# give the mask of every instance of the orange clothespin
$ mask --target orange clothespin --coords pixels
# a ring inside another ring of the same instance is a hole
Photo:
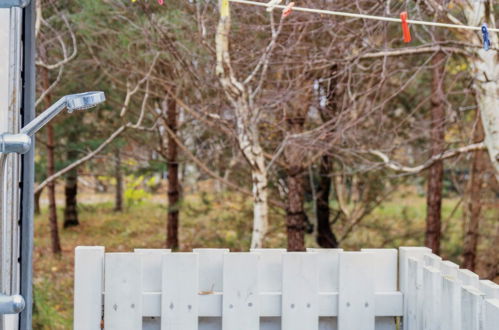
[[[408,17],[408,16],[407,12],[402,12],[400,15],[400,17],[402,21],[403,39],[405,43],[407,43],[411,42],[411,38],[410,29],[407,21]]]
[[[282,18],[286,18],[287,17],[292,13],[292,9],[295,5],[295,3],[294,2],[290,2],[286,7],[285,9],[284,7],[282,14]]]

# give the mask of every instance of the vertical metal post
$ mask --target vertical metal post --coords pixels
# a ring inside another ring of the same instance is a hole
[[[0,128],[1,132],[17,133],[22,123],[20,110],[21,106],[22,86],[21,74],[22,70],[22,17],[23,9],[17,8],[0,8]],[[4,169],[0,174],[4,180],[0,190],[2,195],[3,205],[0,224],[0,291],[2,303],[3,313],[10,313],[12,295],[19,293],[19,254],[20,240],[19,225],[20,213],[19,208],[20,184],[20,162],[18,157],[10,157],[6,160]],[[12,315],[0,315],[0,329],[9,330],[18,328],[18,314]]]
[[[33,271],[32,270],[32,260],[34,225],[33,217],[34,211],[34,147],[35,139],[33,136],[32,141],[33,145],[30,151],[22,156],[21,193],[21,226],[20,245],[21,252],[20,269],[20,293],[25,298],[26,306],[21,314],[19,326],[20,330],[32,330],[32,307],[33,303],[32,284]],[[35,76],[36,72],[35,67],[35,30],[36,0],[32,0],[30,4],[23,10],[23,42],[24,46],[23,63],[24,68],[22,77],[23,83],[23,93],[21,113],[23,117],[22,121],[24,126],[35,118]]]

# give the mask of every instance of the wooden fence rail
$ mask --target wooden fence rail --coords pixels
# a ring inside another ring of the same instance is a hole
[[[398,330],[401,326],[405,330],[499,330],[499,286],[489,281],[480,281],[476,274],[460,269],[455,264],[442,260],[425,248],[375,249],[364,249],[358,252],[345,252],[340,249],[310,249],[306,252],[294,253],[278,249],[258,249],[245,253],[234,253],[224,249],[196,249],[189,253],[172,253],[168,250],[137,249],[132,253],[105,253],[104,247],[77,247],[75,261],[74,330],[141,330],[164,329],[175,330],[244,330],[248,329],[318,330]]]

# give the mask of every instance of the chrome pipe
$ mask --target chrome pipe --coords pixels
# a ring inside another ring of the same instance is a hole
[[[0,315],[9,314],[18,314],[24,309],[25,305],[25,301],[23,297],[19,295],[11,295],[13,296],[5,295],[0,293]],[[5,189],[6,185],[5,178],[5,173],[7,161],[8,154],[3,154],[3,152],[0,156],[0,218],[2,222],[0,225],[0,228],[2,228],[1,233],[3,236],[3,226],[7,225],[3,222],[6,218],[5,196],[6,192]],[[4,246],[1,250],[3,254]]]
[[[23,8],[29,5],[30,1],[31,0],[1,0],[0,3],[0,8],[7,8],[18,7]]]
[[[104,92],[85,92],[87,93],[74,94],[65,96],[60,99],[41,114],[22,128],[19,134],[4,133],[0,135],[0,153],[11,153],[24,154],[30,150],[32,142],[31,137],[64,109],[67,108],[69,113],[71,113],[76,110],[85,110],[93,107],[105,101],[105,96]]]

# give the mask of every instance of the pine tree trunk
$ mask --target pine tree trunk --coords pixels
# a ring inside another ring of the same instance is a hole
[[[168,208],[167,231],[167,243],[166,241],[167,248],[178,249],[179,245],[178,231],[179,227],[179,203],[180,197],[178,173],[178,149],[174,138],[169,133],[168,138],[168,149],[167,153],[168,171]],[[166,123],[172,134],[177,134],[177,106],[176,101],[173,97],[169,97],[167,104],[167,114]]]
[[[306,226],[304,206],[304,184],[303,169],[299,166],[295,166],[288,169],[287,180],[288,193],[286,214],[287,232],[287,247],[288,251],[305,251],[305,232]]]
[[[55,180],[47,185],[48,189],[49,209],[49,222],[50,226],[51,240],[52,252],[55,254],[61,254],[61,248],[58,229],[57,218],[56,194],[55,187]],[[52,125],[53,124],[49,123],[46,125],[47,129],[47,159],[48,163],[47,172],[47,177],[49,177],[55,173],[54,140],[54,134]]]
[[[439,154],[443,152],[445,147],[445,101],[443,87],[445,54],[439,51],[432,60],[433,68],[431,106],[431,126],[430,130],[431,156]],[[427,211],[425,245],[432,249],[433,253],[440,254],[441,226],[441,213],[443,180],[443,161],[437,161],[429,168],[428,175],[427,202]]]
[[[463,253],[463,267],[475,272],[476,264],[477,250],[479,235],[479,227],[481,215],[482,204],[481,195],[481,191],[484,180],[483,176],[486,169],[486,156],[484,151],[475,151],[472,163],[471,174],[468,191],[467,205],[466,206],[467,210],[466,215],[467,217]],[[480,119],[477,120],[477,126],[474,135],[474,142],[479,142],[484,140],[484,131]],[[480,116],[478,112],[476,116]]]
[[[66,228],[79,225],[77,205],[78,181],[78,174],[77,169],[73,169],[67,173],[65,180],[65,201],[64,218],[64,222],[63,226]],[[78,153],[74,150],[70,149],[67,153],[67,157],[69,161],[77,160]],[[70,133],[69,136],[70,140],[74,141],[76,137],[75,134]]]
[[[307,219],[304,207],[304,186],[305,182],[304,178],[305,170],[303,166],[303,151],[291,142],[285,148],[284,153],[287,165],[287,183],[288,193],[286,215],[288,251],[305,251],[305,234],[307,223]],[[294,106],[285,106],[287,132],[294,134],[298,134],[303,132],[306,115],[308,110],[310,93],[301,93]]]
[[[319,246],[323,248],[338,248],[339,245],[336,237],[331,228],[330,219],[330,215],[329,198],[332,184],[330,174],[332,170],[332,162],[331,157],[324,155],[321,160],[319,170],[319,183],[317,191],[316,207],[317,213],[317,234],[316,241]]]
[[[114,211],[117,212],[122,212],[123,210],[123,175],[121,165],[121,152],[120,148],[117,147],[115,151],[115,178],[116,182],[115,195],[115,204]]]
[[[55,188],[55,180],[47,184],[47,192],[49,203],[49,220],[51,239],[52,252],[55,254],[61,254],[61,248],[58,229],[57,218],[56,193]],[[49,122],[46,126],[47,130],[47,160],[48,164],[47,169],[47,177],[49,177],[55,173],[55,158],[54,151],[55,147],[53,125]],[[48,69],[43,68],[42,71],[42,76],[44,88],[48,89],[50,85],[48,73]],[[46,95],[45,99],[47,106],[50,106],[52,102],[50,93]]]
[[[77,205],[78,184],[77,169],[71,171],[66,175],[65,186],[65,199],[64,222],[64,228],[66,228],[79,225]]]
[[[43,189],[42,189],[38,191],[34,194],[34,214],[36,215],[40,215],[41,213],[41,207],[40,202],[41,196],[43,192]]]

